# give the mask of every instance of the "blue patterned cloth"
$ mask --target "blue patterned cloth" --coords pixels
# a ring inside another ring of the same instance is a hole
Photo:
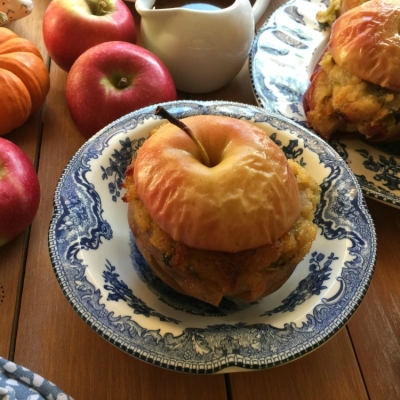
[[[0,400],[39,400],[43,399],[48,400],[74,400],[70,396],[66,394],[57,387],[54,384],[31,371],[10,361],[0,357]]]

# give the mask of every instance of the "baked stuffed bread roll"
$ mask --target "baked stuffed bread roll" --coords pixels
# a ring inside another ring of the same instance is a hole
[[[196,143],[183,131],[173,124],[168,123],[155,130],[138,151],[126,173],[124,201],[128,202],[128,221],[140,251],[157,276],[177,291],[217,306],[224,296],[239,298],[247,302],[252,302],[278,289],[289,277],[296,266],[309,251],[316,234],[317,228],[313,221],[315,208],[319,200],[319,187],[306,170],[294,161],[288,161],[284,154],[262,130],[249,122],[221,116],[193,116],[181,120],[193,133],[201,143],[208,155],[210,165],[205,165]]]
[[[398,69],[400,64],[400,38],[399,34],[400,14],[400,2],[392,0],[372,0],[348,11],[337,19],[332,27],[330,40],[326,50],[314,72],[303,100],[308,125],[328,141],[335,134],[353,134],[371,141],[396,141],[400,139],[400,74]]]

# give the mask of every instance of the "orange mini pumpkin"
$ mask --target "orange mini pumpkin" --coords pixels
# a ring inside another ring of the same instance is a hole
[[[0,27],[0,135],[4,135],[24,124],[31,114],[37,111],[43,103],[46,97],[50,87],[50,80],[49,73],[40,53],[36,46],[29,40],[19,37],[18,35],[6,28]]]

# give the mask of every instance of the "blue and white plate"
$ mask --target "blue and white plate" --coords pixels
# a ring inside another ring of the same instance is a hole
[[[292,361],[321,345],[341,328],[355,311],[362,300],[372,277],[376,255],[376,236],[373,222],[367,210],[359,184],[348,166],[334,150],[318,137],[292,121],[269,113],[258,107],[225,102],[176,101],[163,105],[178,118],[201,114],[224,115],[251,121],[262,128],[282,149],[288,157],[294,159],[310,171],[321,187],[321,199],[315,219],[319,227],[317,237],[309,253],[290,278],[278,291],[246,308],[226,299],[218,308],[175,292],[154,276],[137,249],[127,221],[127,205],[122,201],[124,172],[132,157],[148,136],[149,131],[161,124],[161,118],[154,115],[155,106],[134,112],[114,122],[84,144],[68,164],[59,181],[54,198],[54,212],[49,231],[49,249],[55,273],[64,293],[78,314],[98,333],[120,349],[144,361],[172,370],[203,374],[241,370],[259,370]]]
[[[249,65],[253,88],[258,104],[266,109],[294,120],[305,126],[305,119],[302,103],[302,97],[309,84],[309,79],[317,61],[329,39],[330,29],[319,25],[316,20],[316,13],[327,8],[328,0],[290,0],[273,13],[269,20],[261,27],[256,36],[252,46]],[[374,198],[389,205],[400,208],[400,144],[382,145],[372,145],[361,140],[347,139],[341,139],[329,142],[348,164],[360,182],[363,192],[369,197]]]

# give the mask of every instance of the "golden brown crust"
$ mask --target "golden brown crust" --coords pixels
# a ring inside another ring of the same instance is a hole
[[[328,9],[318,12],[316,18],[318,22],[322,24],[326,24],[330,26],[334,23],[337,18],[349,10],[359,6],[369,0],[331,0]]]
[[[298,264],[308,252],[315,237],[317,228],[313,222],[315,207],[319,200],[319,187],[306,171],[296,163],[290,161],[291,168],[295,174],[301,194],[301,214],[292,229],[273,244],[250,250],[233,253],[195,249],[180,242],[176,242],[153,221],[138,196],[134,180],[130,171],[128,170],[125,186],[128,190],[123,199],[129,203],[128,221],[139,249],[146,260],[157,276],[177,291],[218,306],[223,296],[232,296],[251,303],[277,290],[289,277]]]
[[[359,78],[336,64],[328,49],[320,62],[320,66],[313,75],[311,83],[304,96],[304,108],[306,113],[308,125],[314,129],[323,139],[328,140],[334,135],[347,135],[361,136],[371,141],[394,141],[399,139],[400,129],[399,119],[400,115],[400,92],[387,90]]]
[[[316,18],[319,23],[322,24],[332,25],[334,21],[338,18],[341,12],[342,4],[342,0],[331,0],[329,5],[327,9],[322,11],[318,11]]]

